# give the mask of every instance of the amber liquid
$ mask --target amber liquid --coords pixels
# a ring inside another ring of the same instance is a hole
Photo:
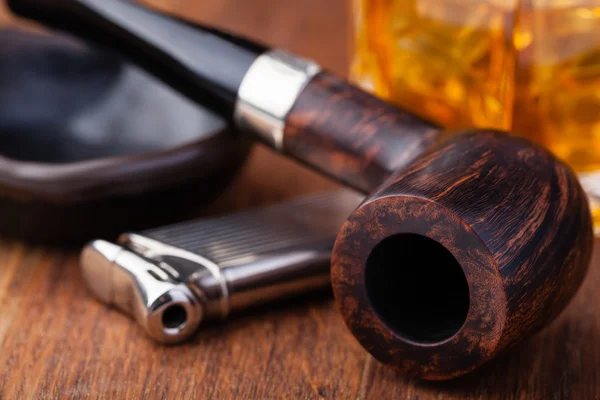
[[[453,130],[468,127],[492,127],[511,131],[543,144],[568,163],[579,173],[592,202],[596,226],[600,226],[600,2],[596,0],[356,0],[356,55],[352,70],[352,77],[363,86],[384,98]]]

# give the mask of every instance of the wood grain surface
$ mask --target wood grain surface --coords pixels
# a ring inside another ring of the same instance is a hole
[[[370,193],[380,186],[382,182],[394,172],[406,166],[425,151],[442,136],[442,131],[437,127],[408,112],[404,112],[353,86],[338,77],[326,72],[321,72],[310,81],[293,106],[287,119],[284,135],[284,152],[355,189]]]
[[[577,292],[588,270],[593,244],[592,223],[585,193],[574,174],[547,151],[523,139],[481,129],[445,140],[388,179],[381,188],[356,210],[342,228],[333,251],[331,271],[333,290],[347,324],[362,344],[381,362],[394,366],[412,376],[440,380],[464,375],[547,325],[557,317]],[[441,256],[435,246],[441,246],[450,256]],[[459,271],[456,276],[450,273],[453,266]],[[462,286],[463,276],[469,282]]]
[[[131,320],[116,311],[105,308],[90,297],[81,280],[75,250],[32,247],[22,243],[3,240],[0,246],[0,399],[109,398],[187,399],[196,398],[235,399],[333,399],[591,399],[600,397],[600,260],[598,245],[584,286],[564,313],[548,329],[472,374],[449,382],[425,383],[408,379],[381,365],[364,351],[346,329],[329,292],[238,315],[225,323],[206,327],[188,344],[176,347],[163,347],[153,344]],[[209,21],[313,58],[338,73],[345,73],[348,60],[348,0],[154,0],[152,4],[204,21]],[[299,194],[332,188],[334,184],[258,147],[247,166],[230,190],[207,212],[220,213],[273,202]],[[0,23],[14,23],[5,13],[0,10]]]

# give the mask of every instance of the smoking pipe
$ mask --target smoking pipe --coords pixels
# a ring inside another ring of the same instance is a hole
[[[584,280],[592,247],[592,225],[586,197],[573,172],[548,152],[526,141],[492,130],[470,130],[450,137],[435,125],[396,108],[321,70],[315,63],[215,30],[177,19],[122,0],[8,0],[13,12],[115,48],[194,100],[211,107],[235,123],[239,131],[254,136],[270,146],[370,196],[343,225],[333,250],[331,275],[334,293],[344,320],[358,341],[377,359],[412,376],[428,379],[447,379],[467,373],[553,320],[564,308]]]

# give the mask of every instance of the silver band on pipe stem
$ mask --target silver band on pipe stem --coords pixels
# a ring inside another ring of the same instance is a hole
[[[283,138],[286,119],[298,97],[308,83],[321,69],[316,63],[298,57],[281,50],[271,50],[259,56],[251,66],[243,80],[239,90],[234,113],[234,120],[237,127],[255,134],[258,138],[278,151],[283,151]]]

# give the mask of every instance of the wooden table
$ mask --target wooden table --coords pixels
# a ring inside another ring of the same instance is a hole
[[[584,286],[567,310],[550,328],[469,376],[449,382],[425,383],[407,379],[380,365],[363,351],[346,329],[329,294],[325,293],[238,315],[226,323],[207,326],[186,345],[171,347],[156,346],[129,318],[96,302],[87,292],[80,277],[76,252],[36,247],[4,239],[0,245],[0,398],[123,398],[310,399],[316,398],[433,399],[582,399],[600,398],[600,257],[598,250]],[[339,73],[345,73],[348,62],[348,0],[153,0],[156,6],[228,28],[308,56]],[[273,202],[299,194],[333,188],[334,184],[257,146],[242,174],[214,208],[214,212],[223,212]],[[0,22],[12,22],[5,11],[0,8]]]

